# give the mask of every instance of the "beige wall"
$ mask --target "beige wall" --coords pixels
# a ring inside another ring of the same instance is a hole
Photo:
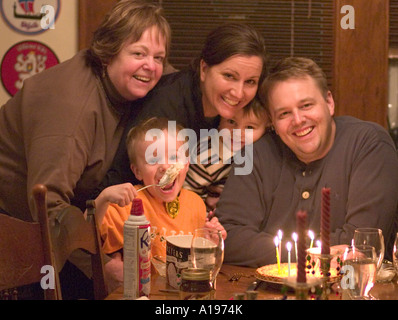
[[[389,98],[388,111],[389,123],[392,128],[398,128],[398,89],[397,91],[398,85],[398,59],[396,58],[390,60],[389,73]]]
[[[78,51],[78,0],[60,0],[60,11],[57,19],[55,22],[55,29],[49,29],[44,32],[37,35],[25,35],[12,30],[6,23],[0,14],[0,31],[1,35],[0,48],[0,59],[2,59],[9,48],[21,41],[29,41],[29,40],[41,42],[51,48],[61,62],[70,58]],[[0,86],[0,106],[4,104],[11,96],[7,92],[1,84]],[[12,0],[4,0],[8,2]]]

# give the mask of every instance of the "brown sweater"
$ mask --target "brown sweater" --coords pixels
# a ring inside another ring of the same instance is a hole
[[[128,113],[130,104],[115,93],[113,86],[104,81],[99,81],[85,61],[85,50],[71,59],[26,80],[22,89],[0,109],[0,208],[11,215],[24,220],[36,220],[31,190],[36,183],[44,183],[48,189],[49,216],[73,204],[83,209],[88,196],[101,180],[110,166],[123,132],[124,113]],[[103,88],[107,88],[107,96]]]

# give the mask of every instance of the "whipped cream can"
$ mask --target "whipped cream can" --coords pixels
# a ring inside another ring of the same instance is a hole
[[[151,263],[150,258],[151,254],[150,233],[150,225],[143,213],[142,200],[136,198],[133,202],[131,214],[124,225],[124,237],[123,258],[124,262],[123,266],[124,280],[124,299],[136,299],[142,296],[149,296],[150,292],[151,276]]]

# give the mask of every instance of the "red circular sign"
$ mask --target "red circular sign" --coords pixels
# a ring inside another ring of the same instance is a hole
[[[34,41],[24,41],[16,44],[9,49],[4,56],[1,63],[1,77],[2,83],[7,92],[12,96],[14,96],[18,90],[22,88],[23,82],[26,79],[34,75],[59,63],[59,61],[57,57],[51,49],[42,43]]]

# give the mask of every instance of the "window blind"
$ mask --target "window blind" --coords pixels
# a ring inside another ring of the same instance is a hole
[[[216,27],[227,22],[242,22],[253,26],[265,36],[271,66],[278,59],[289,56],[304,56],[314,59],[324,70],[328,77],[329,85],[331,84],[333,53],[333,1],[297,0],[244,0],[159,0],[162,6],[172,29],[172,40],[170,62],[176,69],[183,69],[199,54],[207,34]]]
[[[389,47],[392,49],[398,49],[398,0],[390,0],[390,6],[389,11],[390,9],[389,17],[390,15],[389,35]]]

